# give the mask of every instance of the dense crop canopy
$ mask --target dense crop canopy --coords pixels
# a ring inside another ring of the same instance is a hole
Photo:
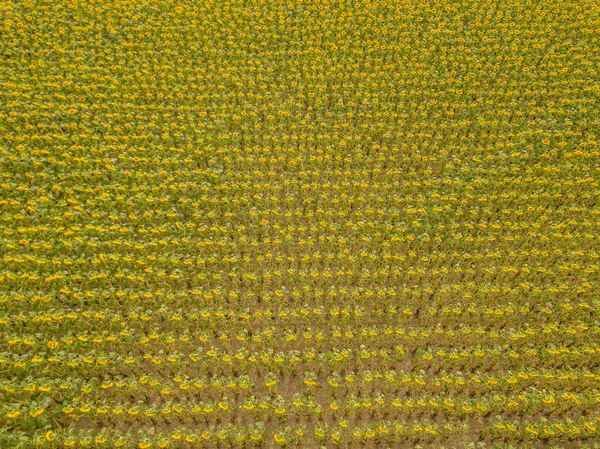
[[[378,448],[549,447],[580,448],[600,441],[600,295],[600,161],[600,6],[592,0],[459,0],[289,1],[9,0],[0,3],[0,448],[133,448],[365,447]]]

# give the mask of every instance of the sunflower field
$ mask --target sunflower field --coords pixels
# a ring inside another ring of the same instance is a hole
[[[40,449],[273,448],[599,448],[600,436],[600,3],[586,0],[2,0],[0,14],[0,448]]]

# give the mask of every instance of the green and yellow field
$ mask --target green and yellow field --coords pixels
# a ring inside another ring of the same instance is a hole
[[[586,0],[496,0],[268,1],[8,0],[0,5],[0,448],[368,448],[600,448],[600,41],[600,4]]]

